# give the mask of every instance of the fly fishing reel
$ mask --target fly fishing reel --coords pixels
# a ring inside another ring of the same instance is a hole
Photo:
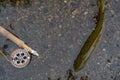
[[[12,65],[16,67],[17,68],[22,68],[28,65],[30,61],[30,55],[28,51],[24,49],[17,49],[13,51],[11,55],[11,61],[10,61]]]

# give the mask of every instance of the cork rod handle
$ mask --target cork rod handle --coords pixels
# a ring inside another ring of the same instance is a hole
[[[15,36],[10,32],[1,26],[0,27],[0,32],[1,34],[9,39],[15,43],[20,47],[24,48],[30,51],[33,49],[31,48],[27,45],[24,43],[25,42]]]

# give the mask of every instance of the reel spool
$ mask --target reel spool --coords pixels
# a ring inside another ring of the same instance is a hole
[[[12,60],[10,61],[12,65],[16,67],[17,68],[22,68],[28,65],[30,61],[30,55],[28,51],[24,49],[16,49],[16,50],[12,52],[11,57]]]

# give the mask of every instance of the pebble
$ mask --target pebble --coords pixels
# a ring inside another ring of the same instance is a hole
[[[58,34],[58,37],[61,37],[62,35],[63,34]]]
[[[104,47],[102,51],[106,51],[106,49]]]
[[[88,13],[88,11],[86,11],[85,10],[84,15],[87,15]]]
[[[67,3],[67,0],[64,0],[64,3]]]
[[[111,14],[115,14],[115,11],[114,10],[110,10]]]
[[[62,27],[62,25],[59,25],[60,30]]]

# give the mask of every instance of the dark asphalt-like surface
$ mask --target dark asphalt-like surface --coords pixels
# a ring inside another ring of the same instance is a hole
[[[15,34],[21,39],[23,40],[30,46],[38,52],[40,56],[38,57],[32,55],[32,59],[29,65],[24,68],[20,69],[14,67],[1,56],[0,57],[0,80],[48,80],[48,76],[49,77],[53,80],[67,80],[67,72],[69,69],[73,70],[73,65],[74,61],[83,45],[85,41],[88,37],[96,25],[94,19],[93,20],[94,15],[98,12],[98,8],[95,4],[97,3],[97,0],[34,0],[29,7],[18,7],[7,4],[5,8],[1,6],[0,9],[1,10],[0,17],[0,26],[3,26]],[[80,80],[81,77],[86,76],[89,78],[86,80],[120,80],[120,5],[120,1],[118,0],[107,0],[105,22],[106,29],[99,45],[94,53],[94,54],[85,67],[85,68],[78,72],[74,72],[72,73],[76,76],[76,80]],[[15,44],[1,35],[0,36],[0,47],[1,49],[7,45],[9,46],[5,49],[7,56],[10,56],[11,52],[19,47]]]

